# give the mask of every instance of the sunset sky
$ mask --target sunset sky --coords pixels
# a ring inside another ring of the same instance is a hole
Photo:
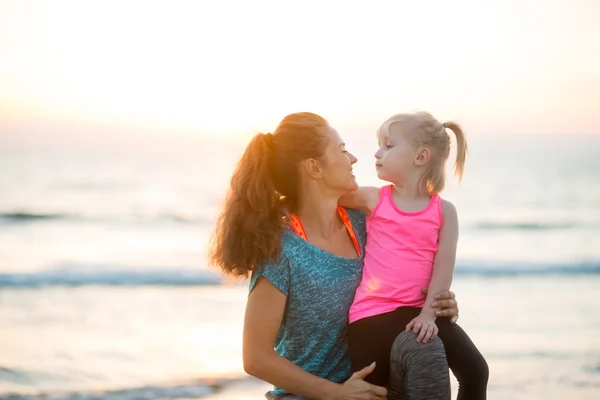
[[[160,136],[176,134],[246,136],[259,130],[271,130],[286,113],[309,110],[322,114],[339,129],[352,133],[371,132],[392,113],[414,109],[426,109],[442,119],[458,119],[473,132],[484,134],[511,133],[600,134],[600,2],[595,0],[497,1],[395,1],[391,2],[263,1],[15,1],[0,0],[0,139],[22,138],[101,137],[116,141],[128,132],[157,131]]]

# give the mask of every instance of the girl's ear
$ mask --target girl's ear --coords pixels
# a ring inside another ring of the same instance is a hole
[[[415,157],[415,165],[420,166],[420,165],[424,165],[429,161],[430,157],[430,153],[429,149],[424,147],[424,148],[419,149]]]

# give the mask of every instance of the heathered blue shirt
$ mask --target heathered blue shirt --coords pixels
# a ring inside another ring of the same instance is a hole
[[[361,278],[366,238],[365,214],[361,211],[346,209],[361,248],[360,258],[347,258],[338,256],[316,247],[298,236],[289,229],[281,233],[281,251],[277,262],[269,262],[252,274],[250,284],[250,292],[260,277],[268,279],[272,285],[287,296],[287,302],[275,345],[276,352],[304,370],[320,377],[339,383],[349,378],[351,370],[347,347],[347,335],[348,313]],[[270,393],[276,394],[286,393],[283,389],[275,387]]]

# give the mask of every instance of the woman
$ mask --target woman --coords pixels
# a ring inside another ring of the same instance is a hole
[[[351,375],[346,336],[348,312],[361,277],[366,235],[364,212],[337,207],[340,196],[358,188],[351,169],[357,158],[347,152],[340,136],[322,117],[311,113],[295,113],[284,118],[273,134],[257,134],[249,144],[234,173],[224,210],[217,224],[211,255],[212,262],[228,274],[245,277],[252,273],[245,317],[243,340],[243,359],[246,372],[275,385],[274,390],[266,394],[268,399],[386,399],[386,389],[367,383],[362,379],[374,369],[373,364]],[[423,398],[449,398],[448,369],[440,339],[424,344],[400,336],[393,348],[391,373],[406,377],[405,387],[412,399]],[[457,319],[458,311],[451,291],[438,294],[439,314]],[[416,364],[429,364],[427,372],[420,370]]]

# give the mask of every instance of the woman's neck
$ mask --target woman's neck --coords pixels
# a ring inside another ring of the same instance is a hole
[[[313,237],[317,236],[326,239],[332,237],[339,229],[341,222],[337,213],[338,197],[320,195],[308,195],[300,199],[296,212],[296,214],[300,219],[308,237]]]

